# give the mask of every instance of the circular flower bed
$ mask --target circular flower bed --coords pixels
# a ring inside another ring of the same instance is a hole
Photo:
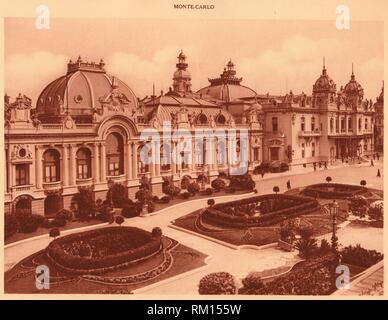
[[[367,188],[361,186],[353,185],[342,184],[332,183],[319,183],[321,184],[316,184],[306,187],[303,191],[304,195],[315,197],[333,199],[344,199],[351,198],[357,195],[361,195],[367,193]]]
[[[151,233],[134,227],[108,227],[105,228],[78,233],[62,237],[51,242],[46,249],[46,255],[58,268],[70,273],[81,274],[98,274],[124,267],[131,263],[144,260],[156,254],[162,250],[161,237],[153,237]]]
[[[240,228],[269,226],[283,221],[287,219],[312,212],[320,208],[318,201],[308,197],[294,196],[281,194],[277,195],[270,194],[252,197],[245,199],[217,204],[208,208],[202,213],[201,217],[204,222],[218,225],[224,227]]]

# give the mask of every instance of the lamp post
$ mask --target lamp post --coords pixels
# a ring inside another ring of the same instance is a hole
[[[332,235],[331,239],[332,249],[334,253],[337,253],[338,249],[338,238],[336,234],[337,228],[337,220],[338,208],[339,206],[337,201],[335,200],[334,199],[330,206],[330,208],[332,219]]]

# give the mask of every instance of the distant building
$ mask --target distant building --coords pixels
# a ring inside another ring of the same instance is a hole
[[[345,157],[369,155],[373,149],[373,121],[374,113],[372,103],[364,99],[362,86],[356,81],[353,71],[348,84],[337,93],[335,82],[330,79],[324,65],[321,75],[313,86],[313,96],[303,94],[295,95],[291,92],[285,96],[259,95],[254,90],[242,85],[242,78],[237,78],[234,64],[230,60],[219,78],[209,79],[209,86],[193,92],[185,54],[180,52],[172,85],[168,92],[139,99],[129,87],[119,79],[108,74],[103,59],[98,63],[83,61],[80,56],[75,62],[69,61],[66,74],[47,85],[40,95],[34,108],[32,100],[20,93],[12,103],[9,96],[5,95],[5,150],[7,162],[6,168],[5,211],[10,212],[21,209],[50,216],[62,208],[69,208],[74,194],[83,186],[92,190],[96,199],[105,199],[110,183],[120,183],[127,187],[130,197],[139,189],[139,179],[144,175],[151,178],[152,192],[161,196],[163,177],[172,177],[176,182],[186,175],[194,178],[201,174],[206,174],[212,179],[222,172],[227,172],[231,166],[227,154],[219,151],[227,148],[227,137],[218,137],[212,142],[216,147],[210,150],[206,144],[191,139],[191,153],[180,152],[173,161],[164,161],[172,158],[177,142],[172,139],[161,145],[157,153],[161,160],[160,164],[144,164],[139,151],[150,142],[140,140],[140,134],[145,129],[153,128],[162,134],[162,126],[167,121],[171,122],[172,129],[185,129],[192,133],[197,129],[235,129],[238,133],[246,129],[249,135],[249,171],[264,161],[297,165]],[[240,152],[240,145],[238,140],[235,151]]]
[[[375,151],[378,152],[383,152],[384,142],[384,84],[383,82],[382,90],[380,94],[376,99],[376,101],[374,105],[375,112],[374,117],[374,125],[375,123],[374,130],[374,137]]]

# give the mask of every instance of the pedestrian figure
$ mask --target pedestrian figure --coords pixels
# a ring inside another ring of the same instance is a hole
[[[327,170],[328,169],[326,160],[324,163],[324,169]]]
[[[261,173],[262,178],[264,178],[264,174],[265,174],[264,170],[262,170]]]
[[[322,166],[321,162],[318,163],[319,168],[323,167]]]
[[[287,190],[290,190],[291,188],[291,184],[289,179],[286,184],[287,188]]]
[[[316,163],[314,161],[313,166],[315,172],[316,170]]]
[[[381,177],[381,174],[379,168],[377,171],[377,177]]]
[[[376,152],[377,160],[379,160],[380,156],[378,152],[377,154]]]
[[[373,160],[371,160],[370,165],[372,167],[374,167],[374,164]]]

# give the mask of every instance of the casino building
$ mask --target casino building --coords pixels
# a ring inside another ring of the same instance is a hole
[[[374,110],[372,102],[364,99],[363,90],[353,72],[348,83],[338,91],[324,65],[320,76],[313,86],[312,95],[290,93],[283,96],[261,95],[242,84],[242,78],[238,77],[233,63],[229,61],[219,77],[209,79],[209,86],[193,92],[187,58],[182,51],[178,57],[172,85],[167,92],[139,99],[123,81],[107,73],[104,61],[97,63],[83,61],[80,57],[75,61],[69,61],[66,74],[50,83],[44,88],[36,103],[21,93],[13,101],[5,94],[5,148],[6,164],[5,197],[5,212],[13,212],[19,208],[50,216],[62,208],[69,208],[73,196],[81,186],[91,188],[96,198],[104,199],[111,183],[120,183],[127,187],[130,198],[139,189],[139,178],[145,175],[150,178],[154,195],[162,195],[161,186],[164,176],[172,177],[177,182],[186,174],[194,178],[203,173],[214,179],[222,171],[228,172],[230,165],[227,153],[219,152],[228,138],[213,141],[215,148],[209,150],[205,144],[192,139],[191,154],[172,153],[178,142],[173,139],[159,148],[156,155],[162,159],[176,157],[170,162],[143,164],[140,151],[147,142],[140,139],[140,133],[152,127],[163,135],[162,126],[166,121],[170,121],[173,129],[185,129],[192,133],[197,129],[235,129],[238,136],[242,129],[247,130],[249,137],[249,171],[263,162],[279,163],[284,162],[291,166],[331,160],[351,156],[364,156],[373,152]],[[237,139],[237,154],[240,147]]]

